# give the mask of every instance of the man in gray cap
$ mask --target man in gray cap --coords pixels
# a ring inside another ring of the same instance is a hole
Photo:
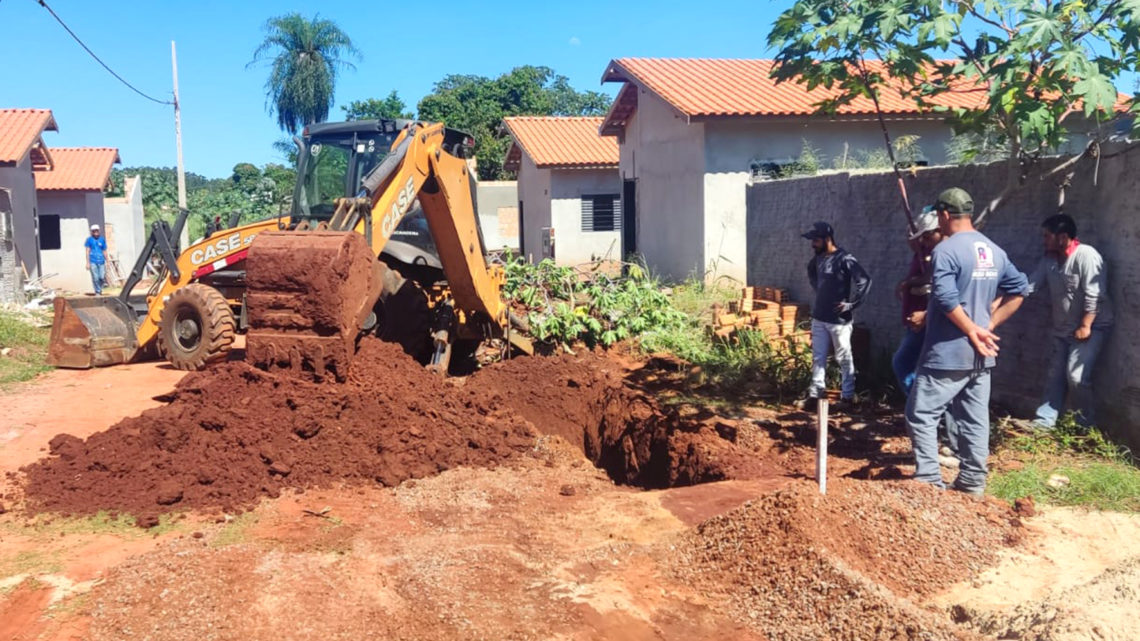
[[[943,487],[938,456],[937,426],[948,408],[954,420],[961,464],[952,488],[978,497],[984,493],[988,471],[990,376],[998,350],[999,337],[992,332],[1019,309],[1028,288],[1028,281],[994,242],[973,228],[973,199],[961,188],[943,190],[933,206],[941,232],[949,237],[932,250],[932,291],[926,319],[927,329],[914,386],[906,407],[906,420],[916,460],[915,480]]]

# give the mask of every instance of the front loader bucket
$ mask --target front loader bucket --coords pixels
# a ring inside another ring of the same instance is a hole
[[[58,297],[54,299],[54,316],[47,360],[48,365],[69,368],[84,368],[99,367],[128,362],[137,352],[137,342],[132,311],[120,298],[97,296],[68,298]]]

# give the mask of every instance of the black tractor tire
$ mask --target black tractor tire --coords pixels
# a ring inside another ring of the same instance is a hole
[[[199,370],[208,364],[226,358],[234,341],[236,323],[232,311],[223,295],[215,288],[194,282],[174,292],[162,310],[157,340],[159,350],[175,368],[188,371]]]

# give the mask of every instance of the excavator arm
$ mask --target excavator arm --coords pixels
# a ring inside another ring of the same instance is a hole
[[[455,338],[506,338],[525,352],[529,345],[510,335],[507,310],[500,293],[504,278],[501,267],[488,267],[479,234],[471,177],[465,160],[452,153],[457,133],[439,124],[411,123],[394,141],[390,155],[363,179],[359,196],[340,200],[331,219],[309,230],[304,225],[292,231],[260,233],[252,243],[247,263],[249,332],[247,339],[247,358],[268,369],[287,368],[304,376],[345,378],[359,335],[373,329],[376,319],[372,312],[394,278],[377,258],[418,197],[442,265],[447,287],[433,287],[430,303],[435,318],[421,329],[436,347],[431,364],[445,370]]]

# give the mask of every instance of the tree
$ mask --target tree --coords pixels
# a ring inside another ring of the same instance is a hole
[[[307,20],[297,12],[269,19],[265,25],[266,37],[254,52],[252,60],[246,68],[265,61],[270,61],[270,74],[266,83],[267,105],[276,115],[278,126],[287,133],[297,132],[305,125],[326,120],[333,103],[337,75],[340,70],[356,68],[345,58],[360,59],[360,55],[345,32],[332,21],[315,18]]]
[[[778,51],[773,77],[831,90],[816,106],[821,113],[832,113],[858,100],[871,102],[880,119],[888,153],[894,154],[879,99],[888,96],[914,100],[920,108],[943,114],[962,137],[957,152],[968,159],[997,143],[1006,150],[1007,186],[976,215],[980,222],[1034,175],[1067,184],[1079,160],[1100,154],[1100,145],[1112,135],[1123,107],[1135,112],[1136,100],[1121,100],[1113,84],[1123,76],[1136,71],[1140,57],[1140,0],[797,0],[793,7],[778,16],[768,41]],[[1084,151],[1046,170],[1039,161],[1082,134],[1088,136]],[[979,147],[963,150],[960,146],[976,141]]]
[[[471,75],[448,75],[434,85],[433,91],[419,102],[417,109],[422,120],[440,121],[452,127],[468,132],[474,137],[479,178],[486,180],[509,178],[503,167],[510,140],[501,126],[503,117],[519,115],[550,115],[583,116],[603,114],[609,108],[610,97],[595,91],[578,92],[571,87],[567,78],[541,66],[521,66],[494,79]]]
[[[341,108],[345,115],[345,120],[351,121],[355,120],[378,119],[414,119],[414,114],[408,110],[406,105],[395,90],[392,90],[385,99],[369,99],[354,101]]]

